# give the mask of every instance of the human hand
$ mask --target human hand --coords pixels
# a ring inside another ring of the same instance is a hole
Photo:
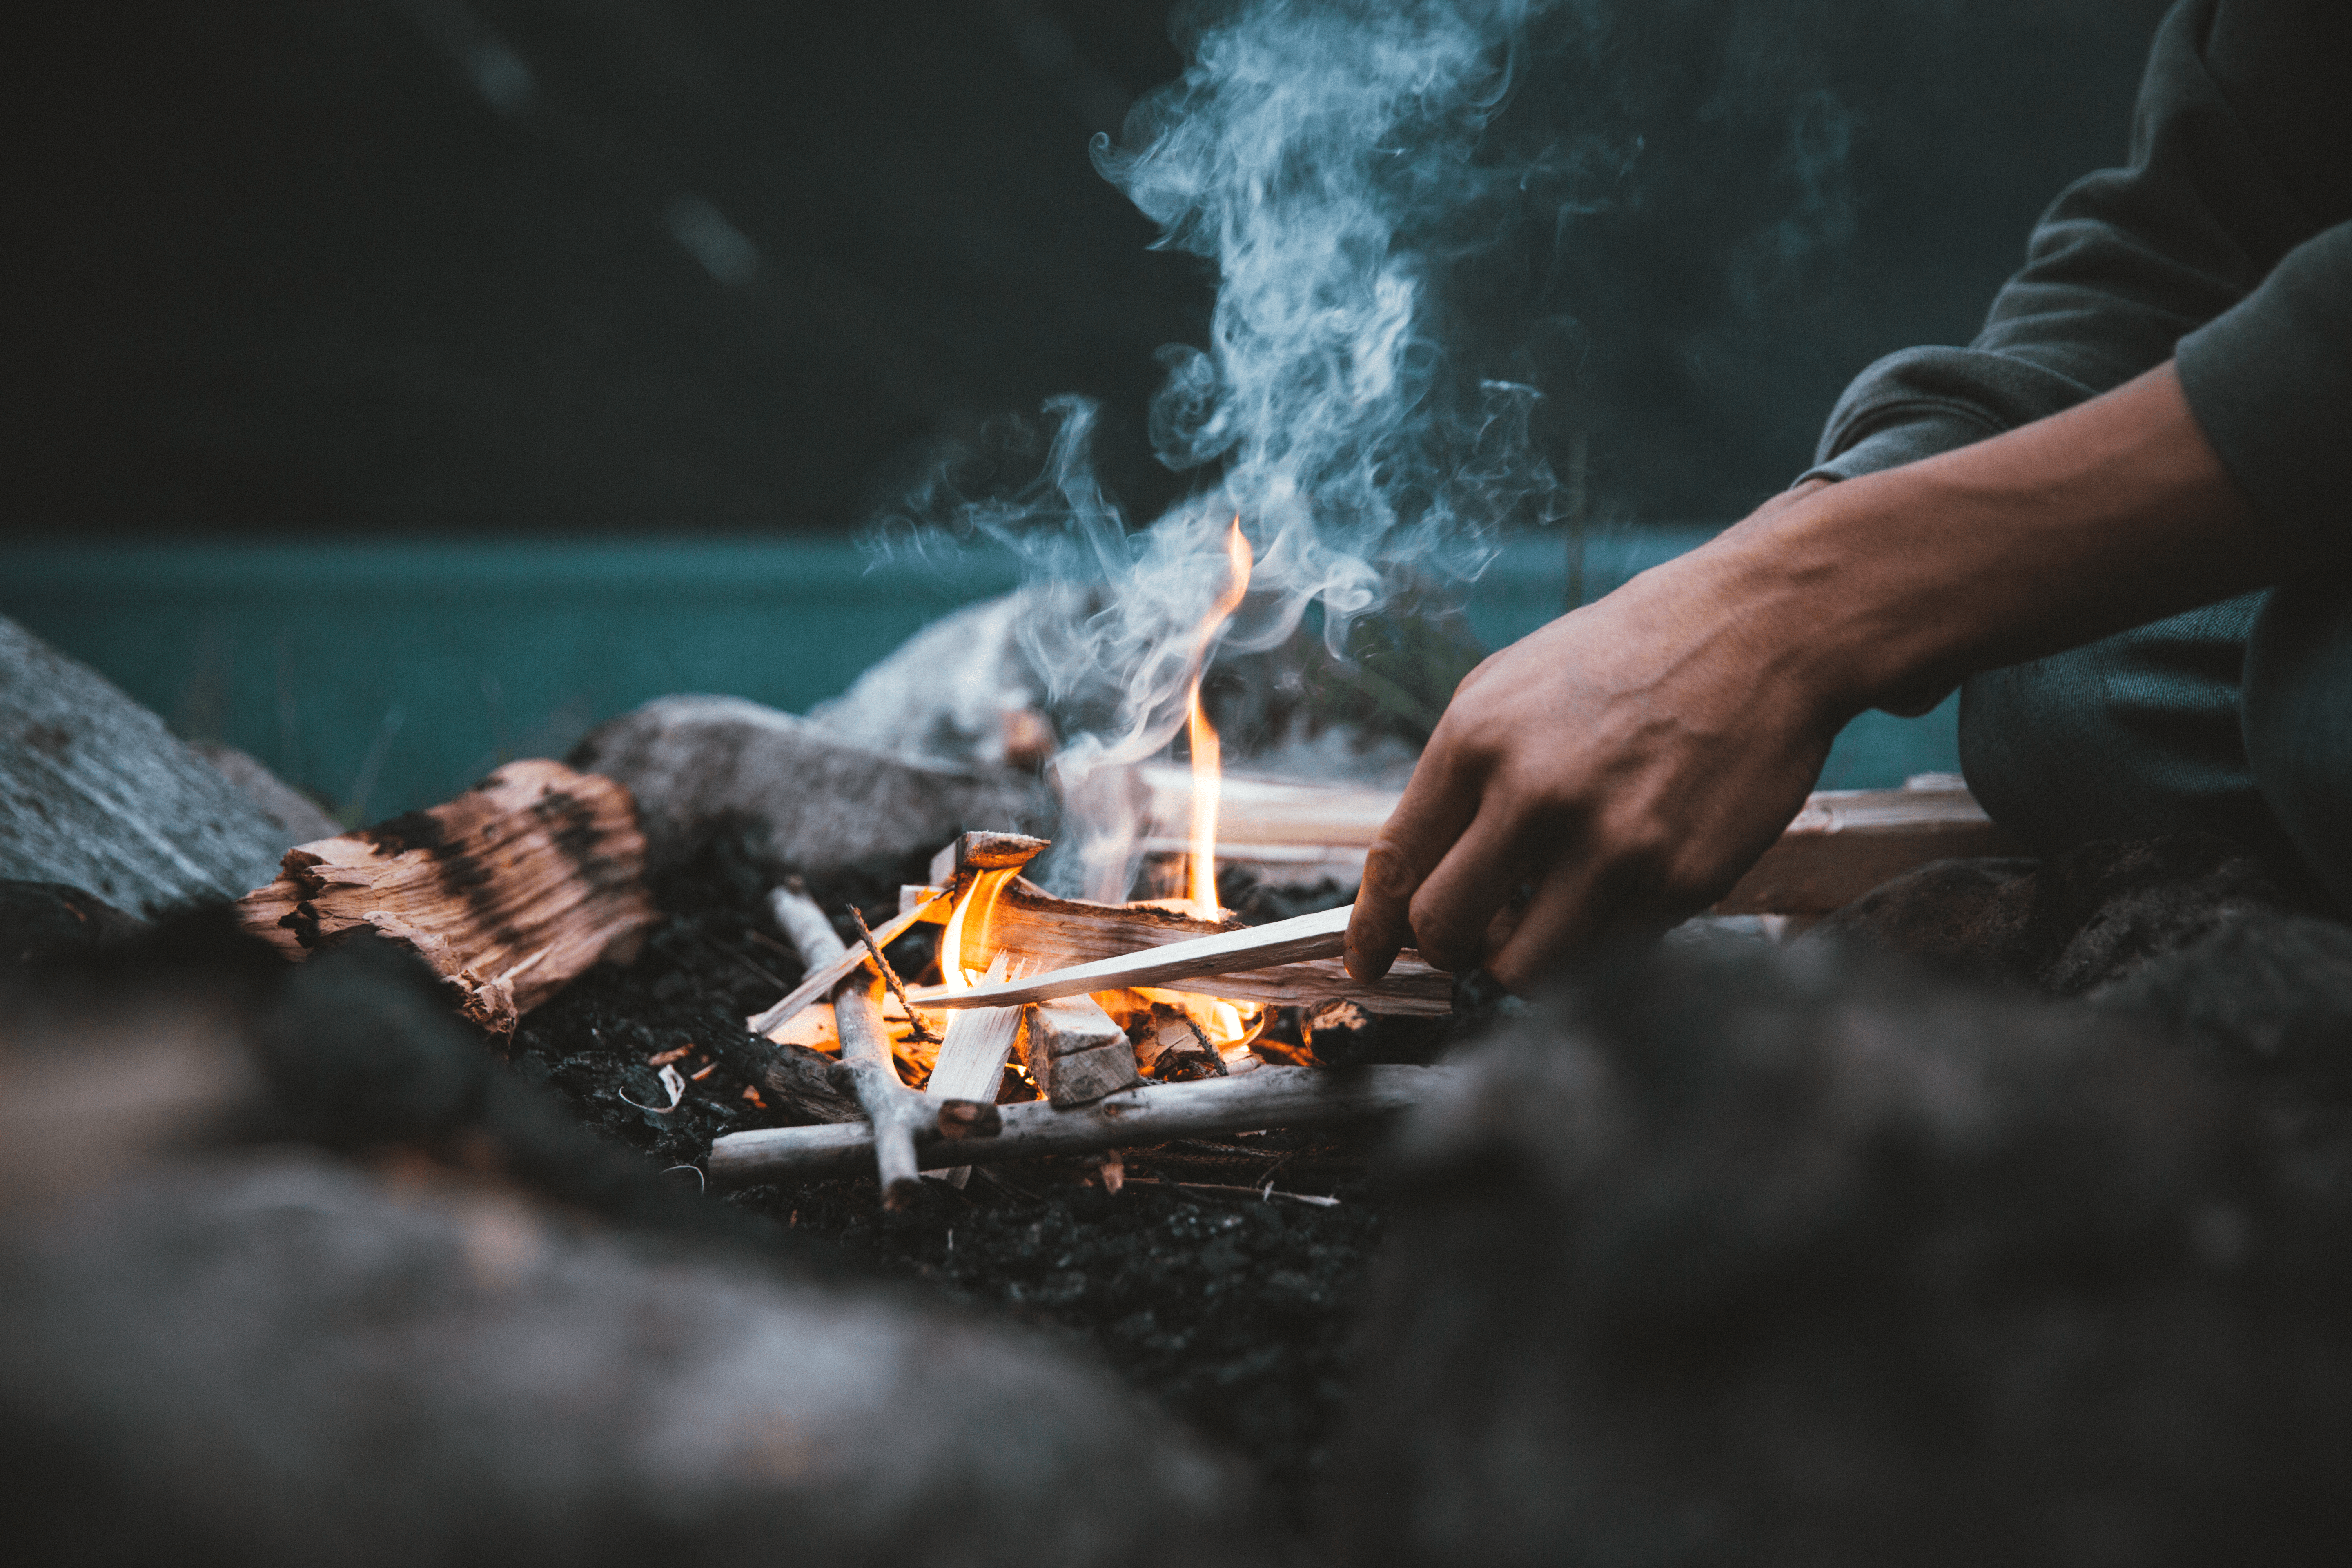
[[[1509,989],[1525,989],[1566,952],[1620,929],[1666,925],[1719,899],[1801,809],[1847,710],[1805,634],[1802,603],[1731,536],[1646,574],[1486,660],[1457,689],[1396,811],[1373,844],[1348,935],[1347,966],[1360,980],[1382,974],[1409,941],[1434,965],[1455,972],[1482,964]],[[1804,500],[1793,491],[1760,508],[1757,521]]]

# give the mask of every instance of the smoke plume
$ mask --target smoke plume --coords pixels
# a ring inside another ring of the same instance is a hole
[[[1197,489],[1147,528],[1133,528],[1099,485],[1088,458],[1096,409],[1077,397],[1047,405],[1056,426],[1042,479],[1024,491],[965,505],[959,526],[1016,551],[1037,577],[1087,586],[1088,614],[1030,618],[1026,649],[1059,700],[1107,682],[1118,692],[1114,719],[1070,740],[1055,762],[1087,868],[1076,879],[1098,897],[1124,894],[1131,832],[1118,771],[1165,748],[1182,721],[1202,622],[1225,581],[1224,532],[1237,518],[1257,558],[1249,600],[1223,640],[1227,648],[1265,649],[1293,636],[1314,605],[1333,654],[1344,658],[1351,623],[1379,608],[1406,571],[1463,580],[1483,568],[1507,520],[1551,515],[1559,485],[1528,433],[1538,391],[1525,382],[1486,374],[1449,351],[1444,335],[1447,279],[1477,247],[1464,238],[1465,215],[1516,185],[1520,171],[1483,153],[1483,136],[1514,91],[1529,4],[1260,1],[1199,26],[1185,75],[1138,105],[1120,142],[1097,138],[1096,165],[1162,228],[1161,244],[1209,258],[1220,282],[1207,345],[1164,348],[1165,384],[1151,405],[1149,433],[1162,463],[1202,476]]]

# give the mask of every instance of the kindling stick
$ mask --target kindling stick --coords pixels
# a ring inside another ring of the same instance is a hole
[[[749,1032],[764,1036],[826,995],[866,959],[863,949],[850,949],[833,934],[834,951],[824,959],[803,949],[803,957],[810,970],[800,984],[772,1007],[746,1020]],[[777,912],[779,922],[799,945],[801,921],[787,921],[783,912],[793,900],[814,910],[817,907],[804,896],[780,888],[771,893],[772,909]],[[887,922],[872,935],[877,947],[886,946],[919,921],[928,902]],[[833,933],[818,910],[818,917],[827,935]]]
[[[1125,987],[1148,986],[1339,955],[1352,909],[1351,905],[1248,929],[1177,942],[1054,971],[1025,980],[952,991],[940,987],[919,987],[911,994],[915,1005],[929,1008],[999,1007]]]
[[[939,1168],[1055,1154],[1076,1154],[1277,1126],[1299,1127],[1360,1119],[1405,1108],[1433,1094],[1459,1070],[1444,1067],[1374,1066],[1346,1072],[1298,1068],[1265,1068],[1240,1077],[1159,1085],[1121,1091],[1086,1107],[1065,1109],[1040,1100],[994,1107],[1002,1124],[992,1137],[975,1126],[950,1136],[944,1112],[908,1121],[915,1166]],[[856,1171],[877,1155],[877,1133],[853,1122],[815,1127],[760,1130],[722,1136],[712,1144],[708,1169],[714,1187],[739,1186],[786,1178]]]

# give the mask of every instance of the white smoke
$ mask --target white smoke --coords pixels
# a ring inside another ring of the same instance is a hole
[[[1220,278],[1209,345],[1162,350],[1169,376],[1150,414],[1154,450],[1174,469],[1220,465],[1214,481],[1143,530],[1133,530],[1104,495],[1087,459],[1094,409],[1076,397],[1048,405],[1060,422],[1043,479],[1028,492],[968,506],[961,523],[1020,552],[1036,575],[1090,584],[1094,614],[1026,625],[1028,652],[1057,698],[1109,683],[1118,694],[1116,721],[1070,740],[1055,763],[1084,871],[1061,875],[1097,898],[1124,896],[1135,824],[1118,771],[1165,748],[1181,724],[1199,626],[1225,581],[1225,531],[1237,517],[1257,558],[1250,596],[1225,646],[1265,649],[1293,635],[1316,604],[1333,654],[1344,658],[1351,622],[1378,609],[1402,570],[1466,580],[1491,560],[1499,527],[1514,515],[1550,516],[1559,486],[1527,433],[1535,390],[1512,381],[1477,379],[1449,355],[1442,335],[1446,268],[1464,247],[1459,219],[1486,193],[1511,184],[1515,171],[1481,156],[1481,135],[1510,94],[1531,5],[1457,0],[1259,0],[1199,34],[1186,74],[1138,106],[1124,147],[1097,137],[1097,166],[1163,228],[1162,244],[1213,258]]]

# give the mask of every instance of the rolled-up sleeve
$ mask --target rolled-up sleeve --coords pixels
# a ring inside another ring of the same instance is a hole
[[[2182,340],[2176,359],[2190,408],[2231,478],[2265,521],[2300,543],[2345,550],[2344,522],[2352,513],[2352,222],[2327,230],[2294,249],[2250,296]]]
[[[2235,479],[2263,511],[2285,522],[2309,505],[2352,440],[2344,391],[2352,365],[2346,337],[2347,240],[2340,229],[2314,236],[2306,194],[2291,188],[2238,112],[2206,56],[2224,0],[2182,0],[2158,31],[2136,111],[2129,165],[2093,174],[2063,192],[2035,228],[2025,266],[2001,290],[1979,337],[1968,347],[1908,349],[1869,366],[1838,402],[1806,478],[1846,479],[1934,456],[2038,420],[2089,399],[2179,355],[2193,407]],[[2252,24],[2290,48],[2292,28],[2232,15],[2238,34]],[[2265,8],[2239,0],[2238,13]]]

